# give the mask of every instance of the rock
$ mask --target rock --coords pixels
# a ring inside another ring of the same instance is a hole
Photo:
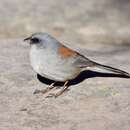
[[[87,78],[83,81],[70,87],[69,91],[57,98],[45,98],[46,95],[38,94],[40,95],[34,95],[33,92],[37,89],[44,89],[48,85],[39,82],[30,66],[29,61],[28,55],[29,51],[29,46],[20,39],[12,39],[8,40],[1,40],[0,45],[0,73],[0,114],[0,129],[3,130],[45,130],[86,130],[117,130],[121,129],[124,130],[128,130],[130,126],[129,124],[130,116],[129,117],[130,109],[130,79],[110,77],[99,77]],[[130,62],[129,58],[130,54],[130,45],[120,45],[116,46],[108,45],[102,45],[95,44],[95,46],[84,45],[84,49],[78,49],[81,53],[96,61],[122,69],[130,72]],[[60,88],[53,91],[53,93],[60,90]],[[74,45],[70,45],[71,47]]]

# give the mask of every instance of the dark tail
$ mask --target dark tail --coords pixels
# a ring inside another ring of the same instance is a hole
[[[115,73],[116,74],[120,74],[118,75],[124,76],[128,78],[130,78],[130,74],[122,70],[108,66],[104,65],[94,62],[93,62],[95,67],[96,64],[96,67],[110,71]]]

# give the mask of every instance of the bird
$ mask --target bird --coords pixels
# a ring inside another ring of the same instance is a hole
[[[68,85],[69,81],[77,77],[83,70],[87,70],[87,69],[96,67],[99,68],[106,70],[107,70],[116,74],[120,74],[129,78],[130,78],[130,74],[122,70],[98,63],[92,60],[91,60],[78,52],[68,47],[62,42],[59,41],[54,37],[47,33],[43,32],[37,32],[26,38],[23,40],[30,43],[30,62],[32,67],[36,73],[42,76],[52,80],[55,81],[51,84],[46,89],[42,90],[37,90],[33,93],[44,93],[48,92],[55,87],[55,83],[61,81],[59,82],[64,82],[63,88],[59,91],[57,93],[51,94],[55,97],[57,97],[64,93],[68,88],[70,86]]]

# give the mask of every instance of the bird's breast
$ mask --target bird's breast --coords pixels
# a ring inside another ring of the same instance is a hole
[[[64,59],[64,60],[59,57],[54,53],[53,54],[48,51],[49,52],[42,51],[38,51],[35,49],[31,49],[30,54],[30,61],[32,66],[34,70],[34,71],[43,76],[50,79],[58,81],[64,81],[66,80],[75,78],[80,72],[80,69],[75,67],[75,66],[72,65],[72,60]]]

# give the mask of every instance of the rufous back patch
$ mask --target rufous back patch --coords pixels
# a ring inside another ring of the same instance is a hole
[[[74,55],[77,54],[76,52],[68,48],[63,45],[59,47],[58,52],[62,57],[69,57]]]

